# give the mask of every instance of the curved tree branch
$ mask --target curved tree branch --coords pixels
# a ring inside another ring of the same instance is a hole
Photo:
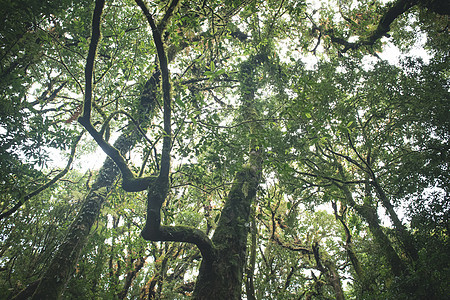
[[[157,26],[154,21],[153,17],[142,0],[134,0],[143,12],[152,30],[153,38],[157,51],[162,80],[162,86],[164,105],[164,135],[161,162],[160,176],[164,177],[168,177],[170,168],[171,133],[171,87],[168,66],[168,61],[163,42],[162,35],[169,20],[180,0],[173,0],[170,5],[159,26]]]
[[[171,125],[171,86],[170,82],[167,57],[162,39],[162,35],[168,22],[180,0],[173,0],[170,5],[159,25],[155,24],[153,17],[142,0],[134,0],[143,12],[151,28],[155,45],[156,45],[162,80],[162,88],[164,104],[164,134],[160,173],[158,179],[149,187],[148,198],[147,218],[146,225],[141,234],[145,240],[154,241],[167,241],[186,242],[196,244],[205,259],[211,260],[215,257],[213,244],[205,233],[195,228],[184,226],[161,226],[161,220],[160,213],[161,207],[167,196],[169,187],[168,178],[170,167],[170,153],[172,140]]]
[[[372,31],[368,37],[357,42],[349,42],[342,38],[338,37],[334,34],[333,30],[324,30],[324,33],[330,36],[332,42],[345,46],[342,52],[346,52],[349,50],[355,50],[361,47],[366,46],[371,46],[382,37],[387,35],[390,30],[391,24],[400,16],[414,6],[422,2],[418,0],[398,0],[389,6],[382,16],[378,24],[376,29]]]
[[[199,249],[202,254],[202,257],[208,260],[212,260],[215,256],[215,249],[213,246],[212,242],[206,234],[202,231],[198,229],[192,227],[186,226],[161,226],[158,233],[153,234],[144,236],[144,239],[151,241],[164,241],[185,242],[195,244]]]
[[[275,234],[272,236],[272,240],[276,242],[277,244],[286,249],[296,252],[300,252],[303,254],[311,254],[313,253],[311,249],[307,247],[303,246],[299,246],[297,245],[291,244],[281,241],[281,240],[277,234]]]
[[[101,21],[101,16],[103,11],[105,0],[97,0],[95,3],[92,25],[92,32],[86,64],[85,69],[85,95],[84,99],[83,116],[79,119],[85,119],[90,122],[91,113],[92,105],[92,88],[93,84],[92,80],[93,76],[95,59],[97,52],[98,44],[101,37],[100,25]]]
[[[93,91],[92,86],[95,58],[99,41],[101,36],[100,27],[102,11],[105,1],[103,0],[97,0],[94,11],[92,25],[92,33],[85,70],[85,89],[83,111],[83,115],[77,120],[90,134],[107,155],[114,161],[121,172],[123,179],[122,187],[127,191],[132,192],[145,190],[156,177],[135,178],[133,172],[129,169],[125,160],[118,150],[112,146],[103,138],[103,134],[95,129],[91,122],[92,98]]]
[[[73,161],[75,156],[76,148],[84,132],[83,132],[77,137],[76,137],[72,144],[70,156],[65,168],[52,179],[46,183],[30,193],[26,195],[15,204],[12,208],[5,212],[0,214],[0,220],[1,220],[11,215],[17,211],[23,204],[31,198],[37,195],[55,183],[61,178],[68,172]]]

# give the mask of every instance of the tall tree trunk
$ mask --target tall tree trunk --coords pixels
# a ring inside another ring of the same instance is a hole
[[[81,208],[76,218],[69,228],[66,237],[59,247],[42,278],[35,292],[33,299],[57,299],[61,294],[74,269],[79,256],[84,246],[92,226],[98,218],[101,207],[106,198],[106,196],[113,187],[120,173],[120,172],[113,160],[108,157],[101,168],[91,189],[86,196]],[[159,84],[159,72],[157,69],[147,82],[140,98],[140,103],[138,111],[138,119],[140,124],[145,124],[156,105],[156,94]],[[133,127],[135,125],[130,125],[114,144],[114,147],[120,151],[123,155],[129,152],[132,148],[142,137],[138,131]]]
[[[229,193],[215,232],[212,239],[213,243],[218,251],[214,261],[203,259],[200,268],[194,292],[193,299],[203,300],[218,299],[241,299],[242,278],[246,256],[247,237],[249,230],[249,218],[252,201],[255,197],[258,184],[258,176],[255,170],[246,167],[245,169],[237,173],[234,183]]]
[[[386,194],[376,178],[373,175],[372,183],[375,188],[377,194],[382,204],[385,208],[389,216],[393,223],[395,229],[396,235],[403,249],[410,259],[414,261],[418,260],[418,253],[413,241],[413,238],[410,233],[403,224],[398,217],[397,213],[395,212],[394,207]]]
[[[318,243],[316,242],[312,247],[312,251],[314,255],[316,261],[317,267],[325,276],[328,282],[333,288],[334,292],[335,292],[336,300],[345,300],[345,298],[341,283],[339,274],[338,273],[334,262],[333,262],[327,258],[324,258],[320,256]]]
[[[70,226],[62,244],[59,247],[42,278],[33,296],[33,299],[58,299],[62,292],[75,268],[79,256],[87,240],[91,227],[97,219],[100,213],[100,209],[108,193],[114,185],[114,183],[120,173],[111,158],[107,158],[97,177],[96,181],[87,195],[75,220]],[[122,135],[115,143],[116,148],[122,150],[122,153],[128,152],[134,142],[132,136]]]
[[[254,279],[254,275],[256,263],[257,236],[258,232],[256,222],[254,215],[255,213],[253,208],[251,224],[251,247],[249,251],[249,258],[246,275],[246,295],[248,300],[256,300],[255,295]]]
[[[401,276],[407,268],[404,263],[400,258],[393,247],[391,242],[381,227],[377,212],[373,207],[368,204],[358,205],[354,200],[352,195],[350,191],[346,185],[342,185],[341,188],[343,192],[348,204],[357,211],[360,216],[368,223],[369,229],[373,235],[378,245],[379,245],[391,268],[391,269],[395,276]]]
[[[236,174],[233,184],[227,198],[212,239],[216,252],[214,259],[203,259],[199,271],[194,291],[193,298],[198,300],[223,299],[241,299],[242,281],[246,258],[247,246],[247,238],[250,226],[249,220],[252,203],[255,198],[260,179],[262,166],[262,147],[254,136],[248,140],[250,150],[248,164]],[[255,56],[250,58],[241,65],[240,77],[241,100],[244,106],[243,117],[249,121],[249,130],[250,136],[262,131],[261,126],[256,122],[258,115],[254,105],[256,92],[258,83],[254,77],[254,70],[260,62]]]

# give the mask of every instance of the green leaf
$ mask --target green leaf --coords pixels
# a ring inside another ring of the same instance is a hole
[[[179,96],[177,96],[176,98],[175,96],[175,101],[180,107],[184,108],[186,107],[184,102],[183,102]]]

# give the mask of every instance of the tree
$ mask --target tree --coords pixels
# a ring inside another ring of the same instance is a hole
[[[435,232],[415,224],[430,208],[435,216],[448,212],[437,197],[424,200],[424,190],[437,187],[444,198],[448,192],[448,122],[444,112],[448,111],[448,36],[444,35],[448,8],[444,1],[396,1],[390,4],[333,2],[318,7],[293,1],[153,1],[93,1],[79,4],[66,1],[55,7],[45,2],[30,4],[30,13],[23,17],[30,26],[4,19],[15,30],[6,32],[2,58],[2,98],[2,145],[2,232],[5,237],[1,283],[10,290],[3,297],[47,299],[91,297],[159,299],[191,296],[195,299],[286,298],[410,297],[443,297],[447,289],[439,281],[448,277],[445,267],[427,280],[420,280],[427,264],[448,266],[448,227],[442,226],[427,252],[423,241]],[[383,49],[384,37],[391,35],[394,43],[406,49],[410,44],[407,26],[413,26],[428,34],[427,43],[432,55],[429,63],[406,58],[397,66],[382,62],[368,66],[363,60]],[[69,169],[86,152],[97,145],[108,157],[98,171],[85,176]],[[63,170],[48,173],[50,158],[44,154],[49,147],[70,152]],[[420,211],[411,215],[412,223],[398,215],[398,206],[417,200]],[[318,64],[309,70],[302,61],[309,52],[317,56]],[[39,266],[31,276],[16,264]],[[32,255],[24,259],[18,250],[21,245]],[[32,228],[47,228],[34,238]],[[20,232],[33,243],[20,241]],[[55,202],[65,214],[55,213]],[[443,224],[437,216],[430,224]],[[60,231],[48,224],[62,224]],[[42,214],[39,221],[26,221]],[[387,217],[393,225],[382,224]]]

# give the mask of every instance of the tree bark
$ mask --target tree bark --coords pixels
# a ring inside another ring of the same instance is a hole
[[[346,185],[339,186],[343,192],[348,204],[357,211],[360,216],[368,223],[369,229],[373,235],[376,241],[382,250],[384,255],[385,256],[390,267],[395,276],[401,276],[405,272],[406,268],[405,264],[400,258],[393,247],[391,242],[384,232],[381,226],[376,210],[371,206],[369,204],[359,205],[353,200],[353,197],[350,191]],[[342,168],[340,170],[342,173]]]
[[[254,275],[256,263],[257,236],[258,232],[255,217],[253,216],[251,223],[251,247],[249,251],[250,254],[247,268],[246,277],[246,295],[248,300],[256,300],[255,294],[254,279]],[[254,208],[252,213],[254,216]]]
[[[418,260],[418,253],[413,241],[413,238],[406,228],[403,224],[398,217],[397,213],[395,212],[394,207],[386,194],[383,189],[380,185],[375,177],[373,177],[372,182],[377,194],[386,210],[387,210],[388,214],[394,225],[395,231],[399,241],[403,249],[410,259],[414,261]]]
[[[36,291],[34,299],[57,299],[61,293],[69,278],[73,271],[80,253],[83,248],[88,236],[90,229],[99,216],[101,206],[105,200],[106,196],[113,187],[120,174],[120,172],[113,160],[108,157],[105,161],[91,189],[87,195],[75,220],[69,228],[65,239],[56,252],[47,270],[41,279],[41,283]],[[147,89],[142,94],[140,104],[140,124],[145,123],[148,116],[153,110],[155,106],[155,102],[156,90],[159,84],[159,73],[157,70],[148,81]],[[128,129],[115,141],[114,146],[123,155],[131,150],[131,149],[142,137],[138,131],[134,129],[133,125],[129,125]],[[49,296],[49,290],[54,290]]]
[[[213,243],[216,247],[216,258],[212,260],[203,259],[200,268],[194,292],[193,299],[201,300],[220,299],[241,299],[242,278],[246,256],[247,237],[249,230],[249,225],[248,223],[252,201],[255,197],[258,184],[258,176],[256,172],[250,168],[247,168],[237,173],[234,183],[229,193],[215,232],[212,239]]]
[[[247,238],[250,227],[249,219],[252,203],[255,198],[260,179],[262,166],[262,147],[255,138],[251,137],[248,142],[250,150],[248,164],[236,174],[235,179],[227,197],[222,212],[212,239],[215,250],[215,255],[213,259],[203,259],[199,271],[194,291],[193,298],[197,300],[224,299],[241,299],[242,281],[246,258],[247,246]],[[241,65],[240,77],[241,100],[244,106],[243,117],[249,121],[249,131],[251,135],[262,131],[261,126],[256,122],[251,122],[258,119],[258,115],[254,105],[256,92],[258,83],[254,77],[254,70],[260,62],[254,55]]]
[[[316,261],[317,267],[325,276],[335,292],[336,300],[345,300],[344,292],[343,292],[339,274],[336,269],[335,263],[326,258],[321,257],[319,251],[319,246],[317,242],[312,246],[312,251],[314,255]]]

